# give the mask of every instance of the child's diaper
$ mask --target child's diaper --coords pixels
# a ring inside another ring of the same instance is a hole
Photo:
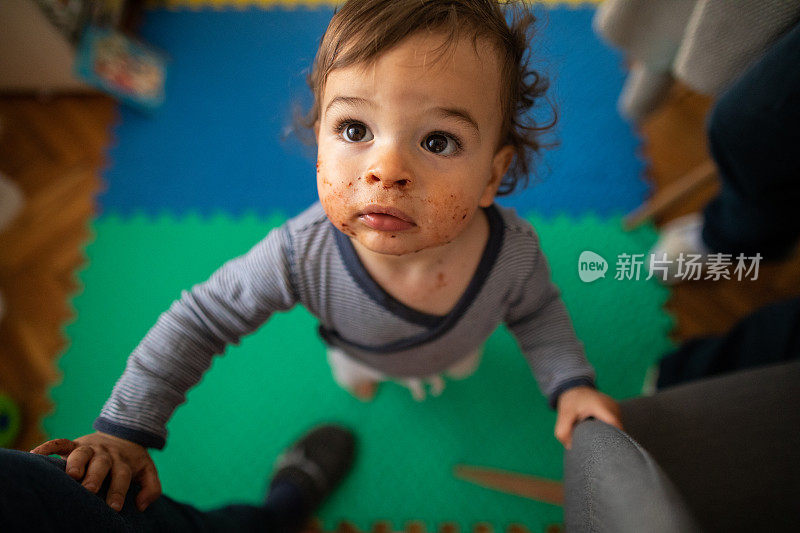
[[[394,381],[408,388],[415,400],[420,401],[424,400],[428,393],[434,396],[439,396],[443,391],[445,384],[443,376],[453,379],[464,379],[473,374],[478,367],[483,350],[482,346],[450,367],[442,374],[410,378],[394,378],[366,365],[355,359],[339,348],[330,346],[327,351],[327,356],[335,381],[342,387],[351,391],[358,385],[367,382],[378,383],[388,381]]]

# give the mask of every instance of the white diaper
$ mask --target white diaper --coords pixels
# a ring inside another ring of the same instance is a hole
[[[328,361],[331,367],[334,379],[342,387],[348,390],[352,390],[361,383],[370,382],[380,383],[386,381],[395,381],[408,388],[415,400],[420,401],[426,399],[426,385],[431,396],[439,396],[444,389],[445,384],[442,375],[437,374],[429,376],[414,378],[393,378],[358,361],[339,348],[329,346],[327,352]],[[444,372],[445,376],[452,379],[463,379],[473,374],[479,365],[483,349],[482,345],[474,352],[458,361]]]

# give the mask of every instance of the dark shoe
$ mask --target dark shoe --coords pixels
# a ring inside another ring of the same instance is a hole
[[[312,514],[340,483],[352,466],[355,453],[355,437],[350,430],[336,425],[324,425],[311,429],[282,454],[276,462],[270,488],[280,482],[289,482],[300,488],[307,499]]]

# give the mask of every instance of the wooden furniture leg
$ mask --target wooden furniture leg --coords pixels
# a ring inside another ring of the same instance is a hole
[[[623,224],[626,230],[634,229],[690,195],[701,187],[713,181],[716,176],[716,166],[712,160],[708,159],[682,177],[666,187],[625,217]]]

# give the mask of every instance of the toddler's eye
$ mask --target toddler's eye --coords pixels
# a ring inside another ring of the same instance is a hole
[[[459,150],[461,146],[458,140],[448,135],[441,133],[434,133],[426,137],[422,144],[425,149],[435,154],[449,156],[447,155],[452,155]]]
[[[349,142],[359,142],[371,140],[371,134],[368,129],[364,124],[357,122],[352,122],[348,123],[342,123],[338,128],[340,133],[345,140]]]

